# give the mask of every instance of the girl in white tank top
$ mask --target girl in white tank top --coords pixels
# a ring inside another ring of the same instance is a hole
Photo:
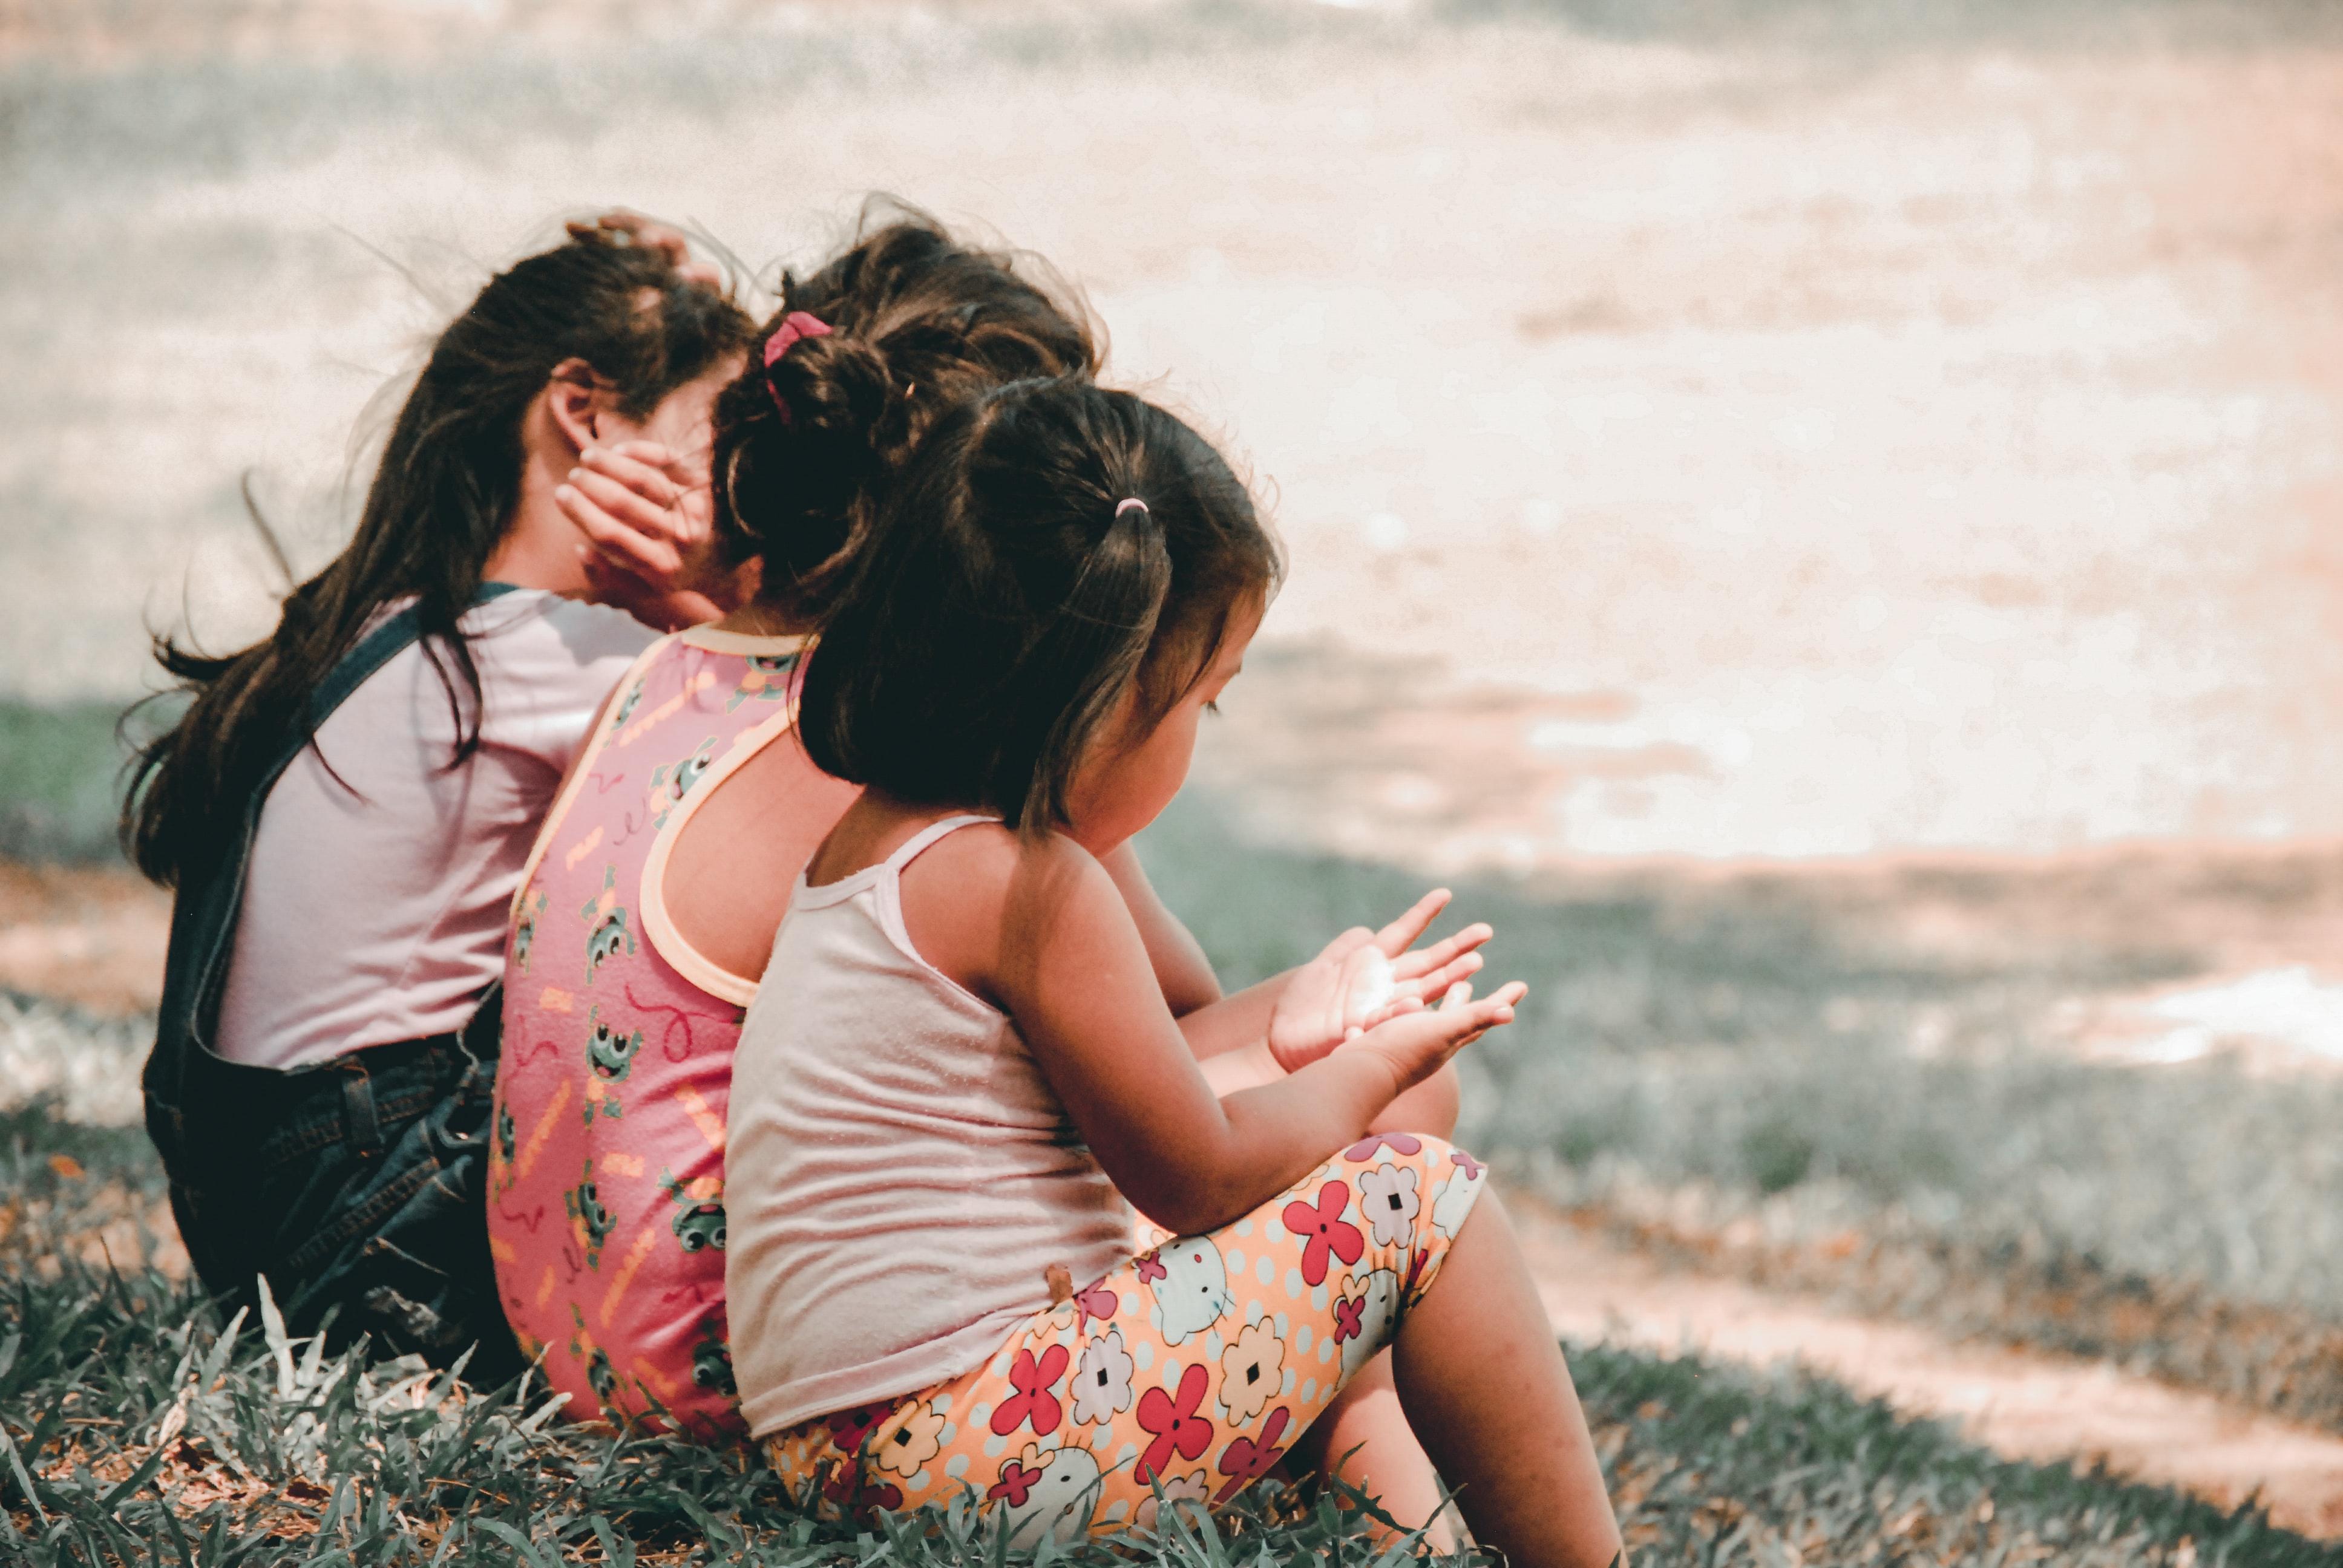
[[[1509,1228],[1473,1158],[1433,1137],[1368,1131],[1379,1111],[1486,1030],[1511,1021],[1518,982],[1475,1002],[1464,963],[1396,966],[1390,993],[1364,1017],[1325,1019],[1342,977],[1304,970],[1280,998],[1267,1042],[1288,1076],[1218,1099],[1154,984],[1142,939],[1100,860],[1161,812],[1185,777],[1201,715],[1236,674],[1279,570],[1275,548],[1220,456],[1168,413],[1081,381],[1017,383],[945,417],[918,450],[807,667],[799,724],[812,760],[865,790],[806,868],[741,1032],[729,1117],[727,1289],[742,1405],[782,1483],[857,1513],[946,1503],[965,1492],[1008,1515],[1015,1544],[1156,1523],[1163,1503],[1211,1508],[1277,1465],[1377,1350],[1393,1349],[1407,1412],[1478,1539],[1522,1563],[1600,1566],[1621,1549],[1584,1416]],[[1124,1201],[1161,1227],[1147,1251],[1128,1251]]]

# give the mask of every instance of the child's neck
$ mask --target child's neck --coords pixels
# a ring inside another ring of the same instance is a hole
[[[970,807],[909,802],[875,789],[866,789],[836,825],[808,863],[807,880],[817,887],[877,864],[930,824],[957,815],[987,814]]]
[[[716,629],[748,636],[764,637],[809,636],[815,630],[814,619],[801,610],[760,598],[749,599],[713,624]]]

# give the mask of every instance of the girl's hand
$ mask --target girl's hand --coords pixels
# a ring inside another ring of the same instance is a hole
[[[1449,988],[1438,1008],[1411,1010],[1354,1035],[1334,1049],[1338,1057],[1354,1052],[1373,1055],[1389,1068],[1393,1077],[1393,1097],[1437,1073],[1456,1053],[1493,1028],[1513,1022],[1515,1005],[1527,994],[1524,982],[1509,982],[1483,1000],[1473,1000],[1470,981],[1459,980]]]
[[[699,594],[688,592],[661,592],[633,575],[608,564],[588,548],[580,547],[580,566],[588,583],[586,598],[591,602],[624,610],[643,624],[667,632],[721,620],[729,612],[727,606]]]
[[[694,259],[688,238],[680,230],[626,209],[614,209],[600,216],[592,222],[571,222],[565,226],[573,237],[583,239],[592,236],[617,236],[629,244],[660,253],[681,281],[722,294],[727,291],[722,271],[714,262]]]
[[[556,488],[555,498],[564,514],[588,537],[581,558],[598,598],[619,605],[657,624],[692,624],[719,616],[738,603],[737,576],[723,569],[715,548],[705,463],[651,441],[631,441],[585,450],[567,483]]]
[[[1281,1069],[1289,1073],[1323,1056],[1342,1042],[1399,1015],[1418,1010],[1479,970],[1483,961],[1477,950],[1493,935],[1486,923],[1473,924],[1426,950],[1412,950],[1413,945],[1451,900],[1449,890],[1434,890],[1379,932],[1359,927],[1338,937],[1313,960],[1295,970],[1273,1004],[1267,1030],[1267,1047]]]

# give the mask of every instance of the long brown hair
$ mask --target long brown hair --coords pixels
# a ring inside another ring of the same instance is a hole
[[[479,746],[480,678],[459,624],[520,499],[523,414],[564,360],[582,359],[629,417],[645,418],[669,393],[748,347],[752,324],[729,298],[679,278],[660,253],[592,230],[498,274],[441,334],[394,422],[349,546],[286,598],[277,628],[266,639],[227,656],[210,656],[167,634],[155,637],[156,658],[193,699],[175,726],[136,752],[120,824],[125,849],[144,874],[168,886],[201,870],[234,835],[236,813],[287,743],[311,737],[310,698],[382,605],[411,598],[430,663],[446,694],[458,735],[449,766],[465,762]]]

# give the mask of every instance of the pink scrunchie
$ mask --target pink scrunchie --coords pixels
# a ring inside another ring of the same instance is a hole
[[[799,340],[830,335],[833,329],[826,323],[808,312],[791,311],[785,316],[780,325],[767,340],[763,353],[763,364],[768,372]],[[785,424],[791,418],[789,407],[770,383],[769,376],[769,387]]]

